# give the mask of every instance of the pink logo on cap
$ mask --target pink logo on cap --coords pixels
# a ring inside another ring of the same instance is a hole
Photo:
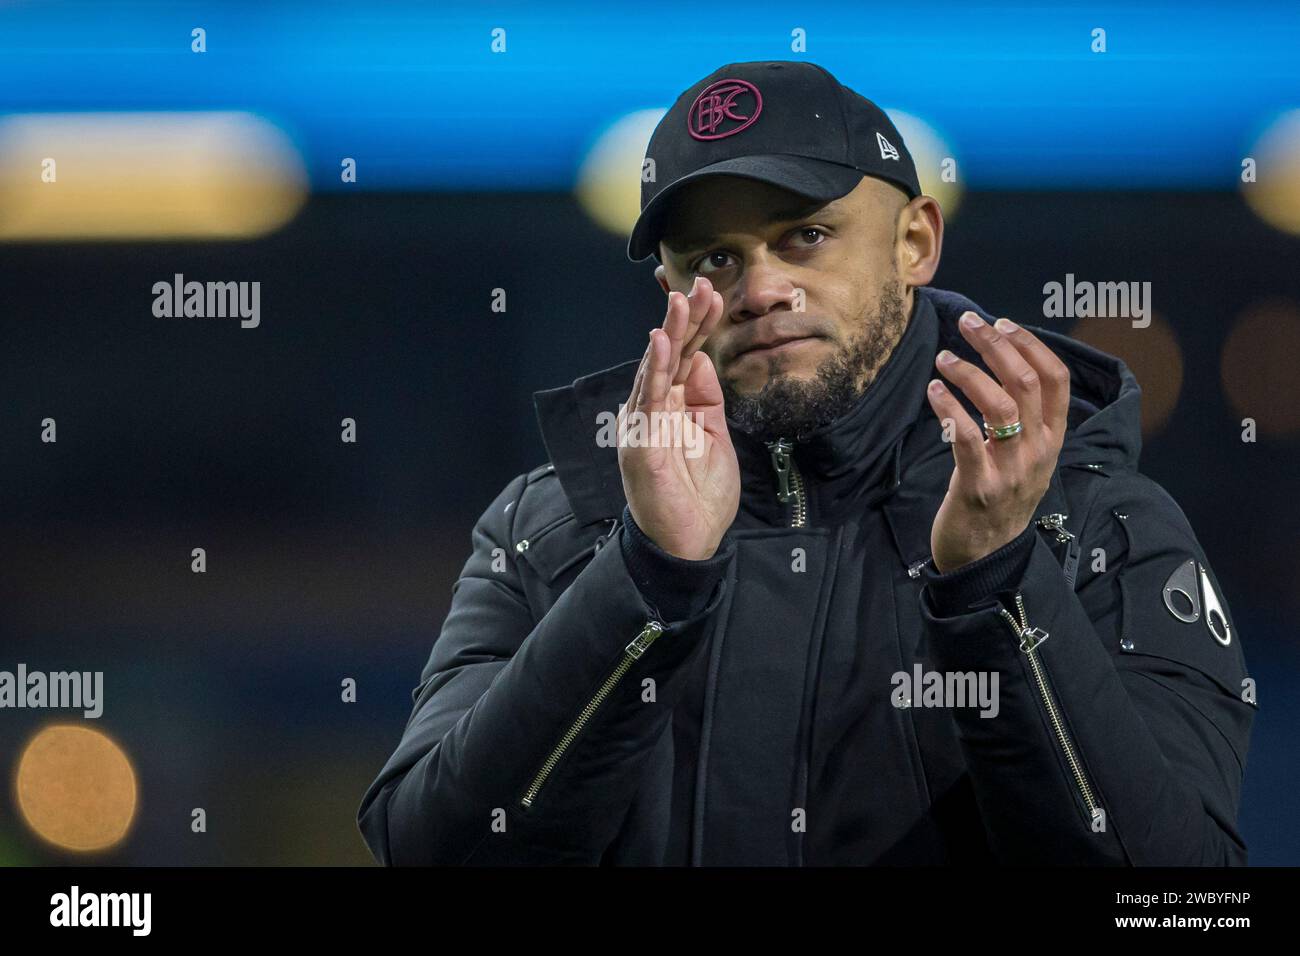
[[[687,119],[688,131],[693,138],[704,141],[720,139],[733,135],[747,128],[758,118],[762,108],[762,98],[757,88],[747,81],[736,79],[723,79],[709,85],[697,97],[688,112]]]

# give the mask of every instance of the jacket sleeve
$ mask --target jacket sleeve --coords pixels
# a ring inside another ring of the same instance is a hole
[[[1032,526],[980,569],[941,576],[928,564],[919,603],[936,670],[944,672],[998,672],[999,709],[990,719],[974,709],[957,708],[954,716],[989,842],[1000,861],[1013,863],[1151,865],[1245,865],[1247,853],[1236,823],[1254,706],[1238,632],[1206,557],[1180,508],[1160,486],[1134,471],[1108,477],[1081,535],[1077,592],[1066,579],[1048,536]],[[1208,588],[1199,585],[1200,616],[1196,621],[1182,621],[1166,608],[1163,591],[1171,575],[1190,560],[1210,583],[1227,627],[1227,644],[1209,628]],[[1015,595],[1019,594],[1032,633],[1026,642],[999,609],[1019,618]],[[1021,647],[1038,641],[1031,654]]]
[[[616,835],[683,684],[678,674],[703,644],[705,625],[720,602],[735,545],[728,539],[710,560],[690,563],[699,573],[673,605],[689,616],[664,621],[630,575],[623,527],[598,550],[538,621],[530,609],[511,533],[528,481],[523,474],[508,485],[477,521],[472,533],[472,552],[453,588],[451,606],[414,695],[414,707],[398,747],[363,797],[357,823],[374,857],[384,865],[596,864]],[[665,628],[639,655],[627,648],[655,621]],[[655,559],[680,561],[673,556],[642,549],[640,567],[653,569]],[[523,806],[544,769],[544,782]]]

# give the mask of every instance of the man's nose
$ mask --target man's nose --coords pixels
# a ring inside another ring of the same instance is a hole
[[[796,288],[779,260],[766,257],[758,257],[746,263],[734,291],[734,297],[729,310],[729,318],[734,322],[748,321],[780,308],[792,309]]]

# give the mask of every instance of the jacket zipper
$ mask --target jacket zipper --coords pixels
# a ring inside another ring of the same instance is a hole
[[[807,520],[807,506],[803,479],[792,456],[793,443],[782,437],[774,441],[765,443],[770,450],[772,463],[778,480],[778,501],[785,503],[793,501],[791,527],[805,527]]]
[[[1067,543],[1076,537],[1064,527],[1064,521],[1070,516],[1062,513],[1053,513],[1040,516],[1036,522],[1040,527],[1054,532],[1059,543]]]
[[[624,648],[623,655],[613,670],[600,686],[553,749],[535,776],[520,800],[521,807],[530,809],[538,793],[568,748],[575,741],[600,705],[610,694],[633,664],[643,655],[646,650],[665,630],[665,626],[657,621],[649,619],[635,638]]]
[[[1066,544],[1065,559],[1062,566],[1068,584],[1073,589],[1075,582],[1081,550],[1080,542],[1077,536],[1065,528],[1064,522],[1070,515],[1062,513],[1051,513],[1040,516],[1035,522],[1038,526],[1054,533],[1056,542]]]
[[[1015,602],[1019,616],[1019,621],[1005,608],[999,608],[1000,615],[1007,621],[1020,643],[1019,647],[1028,660],[1041,697],[1057,737],[1071,769],[1078,790],[1092,818],[1096,818],[1101,809],[1086,778],[1074,747],[1065,729],[1057,703],[1048,685],[1043,665],[1036,652],[1038,647],[1049,637],[1049,633],[1039,627],[1030,627],[1021,591],[1015,592]]]

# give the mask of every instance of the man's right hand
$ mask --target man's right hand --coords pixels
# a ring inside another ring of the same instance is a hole
[[[740,480],[738,460],[726,425],[722,392],[714,364],[700,348],[723,315],[723,300],[706,278],[697,277],[690,296],[670,291],[663,328],[653,330],[627,402],[618,417],[618,457],[626,499],[636,525],[664,551],[691,561],[712,557],[735,518],[739,506]],[[624,439],[628,414],[635,411],[645,414],[644,436],[656,435],[656,439],[631,448]]]

